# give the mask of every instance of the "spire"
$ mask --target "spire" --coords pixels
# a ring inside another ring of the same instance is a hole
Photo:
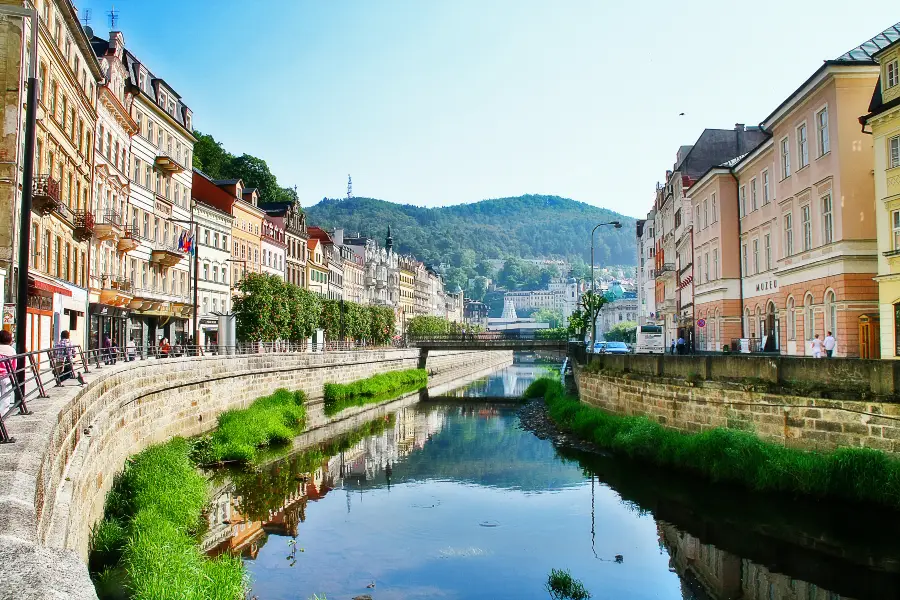
[[[387,250],[391,251],[393,246],[393,239],[390,226],[389,224],[388,228],[385,246]]]

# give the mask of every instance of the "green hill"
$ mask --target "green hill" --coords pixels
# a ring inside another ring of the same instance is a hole
[[[485,200],[475,203],[433,208],[402,205],[370,198],[326,199],[306,209],[309,223],[329,228],[342,226],[347,233],[358,232],[383,242],[389,225],[392,230],[395,247],[402,253],[411,253],[428,264],[454,262],[453,255],[474,253],[474,260],[502,259],[512,256],[524,258],[557,258],[580,262],[590,262],[590,232],[595,224],[617,219],[623,223],[623,229],[601,228],[595,236],[595,260],[598,265],[631,265],[635,264],[634,219],[611,211],[557,196],[526,195],[517,197]]]

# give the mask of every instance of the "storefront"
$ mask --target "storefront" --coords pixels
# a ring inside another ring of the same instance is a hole
[[[200,318],[199,322],[200,336],[200,340],[197,341],[198,344],[206,347],[211,346],[217,346],[219,342],[218,322],[218,318]]]
[[[101,348],[104,336],[109,335],[112,342],[118,347],[124,349],[128,340],[129,331],[128,320],[130,313],[128,309],[110,306],[98,303],[91,303],[89,307],[90,321],[88,348],[93,349]]]
[[[186,345],[190,336],[190,320],[192,313],[192,306],[179,303],[148,301],[144,301],[139,308],[132,313],[130,333],[138,348],[150,348],[158,346],[162,339],[166,337],[171,345]]]
[[[69,330],[72,344],[81,346],[85,344],[86,328],[85,311],[87,304],[87,291],[74,285],[30,273],[26,315],[26,349],[30,351],[50,348],[59,338],[60,331]]]

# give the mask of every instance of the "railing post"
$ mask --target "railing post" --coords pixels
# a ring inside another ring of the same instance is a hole
[[[80,345],[78,346],[79,350],[78,350],[83,366],[85,374],[90,372],[87,359],[86,360],[85,355],[82,347]]]
[[[34,355],[29,353],[28,357],[31,369],[39,391],[39,397],[43,398],[47,398],[48,396],[43,385],[38,368],[34,359]],[[62,385],[53,362],[53,359],[50,359],[51,366],[54,376],[57,381],[58,385]],[[22,391],[22,405],[24,406],[25,401],[24,388]],[[30,414],[26,412],[22,414]]]

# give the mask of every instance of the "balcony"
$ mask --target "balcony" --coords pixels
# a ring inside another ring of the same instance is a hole
[[[97,216],[94,228],[94,235],[99,241],[114,240],[121,237],[123,233],[123,220],[120,214],[115,211],[105,211]]]
[[[151,242],[152,248],[150,261],[164,267],[171,267],[176,265],[185,257],[186,253],[179,249],[175,243],[171,243]]]
[[[132,283],[129,279],[108,274],[102,276],[101,287],[100,302],[107,305],[123,307],[130,305],[134,296],[134,291]]]
[[[155,286],[151,283],[145,286],[132,288],[132,298],[128,305],[131,309],[154,315],[180,317],[192,313],[192,305],[187,293],[182,294],[176,293],[170,287],[161,285]]]
[[[674,263],[663,263],[660,268],[657,272],[657,278],[674,277],[676,272],[676,268]]]
[[[366,276],[365,279],[365,284],[367,287],[370,286],[374,286],[376,282],[376,278],[371,276]]]
[[[118,239],[117,248],[120,252],[127,253],[139,247],[140,243],[137,226],[126,225],[121,227],[122,232]]]
[[[89,211],[76,211],[74,214],[74,237],[79,241],[84,241],[92,239],[95,234],[95,219],[93,213]]]
[[[179,173],[184,171],[184,167],[180,164],[163,148],[157,148],[157,154],[154,163],[157,168],[166,173],[171,174]]]
[[[44,216],[67,209],[61,201],[61,194],[60,185],[58,181],[48,175],[38,175],[34,177],[33,188],[32,206],[33,210]]]

